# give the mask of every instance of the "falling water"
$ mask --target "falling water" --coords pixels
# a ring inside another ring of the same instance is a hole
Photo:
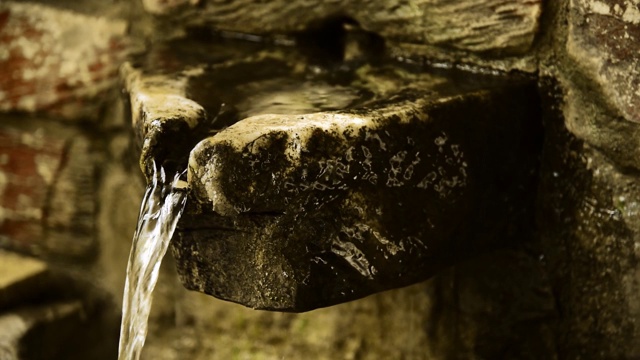
[[[157,281],[160,265],[166,251],[184,207],[186,199],[186,191],[178,186],[181,182],[178,173],[167,183],[167,175],[163,168],[157,169],[154,163],[154,176],[145,193],[142,203],[136,231],[134,235],[127,270],[123,302],[123,309],[118,360],[138,360],[147,335],[148,321],[152,300],[152,293]]]

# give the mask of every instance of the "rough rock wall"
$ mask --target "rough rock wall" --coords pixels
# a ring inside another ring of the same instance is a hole
[[[570,1],[560,4],[550,4],[548,10],[550,31],[545,34],[539,72],[541,76],[540,87],[547,113],[544,120],[547,131],[546,149],[543,156],[538,215],[546,264],[558,302],[560,316],[557,330],[559,346],[558,353],[561,358],[582,359],[634,358],[639,356],[640,338],[637,289],[638,269],[637,191],[638,147],[637,137],[638,85],[637,48],[640,25],[638,21],[638,3],[631,1]]]

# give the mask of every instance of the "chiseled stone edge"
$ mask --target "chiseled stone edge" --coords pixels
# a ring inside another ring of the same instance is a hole
[[[154,157],[154,153],[158,147],[158,135],[171,129],[170,123],[185,125],[192,130],[206,117],[206,111],[201,105],[187,97],[186,92],[190,77],[202,74],[203,70],[199,68],[187,69],[173,76],[159,74],[153,75],[145,75],[142,70],[134,68],[131,63],[127,62],[121,66],[121,77],[124,81],[124,86],[130,97],[132,124],[137,134],[138,138],[142,140],[142,151],[139,164],[146,175],[147,170],[146,162]],[[188,132],[172,134],[178,137],[189,137]]]
[[[122,74],[125,81],[126,90],[131,94],[131,102],[132,124],[137,127],[141,126],[148,127],[157,126],[155,122],[167,121],[178,117],[188,124],[189,128],[194,128],[197,124],[204,111],[204,107],[186,97],[186,90],[188,82],[188,76],[202,74],[202,69],[183,73],[187,76],[149,75],[144,75],[142,70],[136,69],[128,62],[121,67]]]
[[[293,164],[290,168],[292,172],[296,167],[294,162],[299,161],[301,151],[305,148],[305,144],[315,131],[320,130],[341,136],[345,133],[357,133],[361,128],[374,129],[391,116],[396,116],[402,121],[409,121],[409,113],[413,116],[418,115],[425,121],[428,115],[421,111],[415,111],[423,107],[424,100],[413,102],[407,102],[381,109],[371,110],[370,114],[360,115],[343,112],[322,112],[299,115],[265,114],[244,119],[215,135],[205,139],[198,143],[191,152],[189,159],[188,174],[188,182],[197,198],[212,203],[213,211],[224,216],[238,215],[238,211],[226,198],[220,187],[220,178],[222,174],[218,171],[222,162],[226,161],[214,151],[205,165],[201,166],[198,158],[206,157],[209,150],[219,144],[229,145],[240,153],[247,145],[259,141],[261,137],[276,133],[287,133],[289,141],[285,150],[285,154]],[[253,148],[258,149],[259,145]]]

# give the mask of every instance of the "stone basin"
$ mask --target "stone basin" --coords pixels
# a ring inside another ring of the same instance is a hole
[[[122,72],[130,101],[134,126],[142,145],[141,165],[146,174],[152,160],[176,171],[188,168],[189,199],[171,245],[181,280],[185,287],[258,309],[299,312],[336,304],[425,280],[451,264],[532,234],[533,205],[541,137],[539,101],[534,81],[518,75],[480,74],[458,69],[439,69],[394,61],[379,54],[361,54],[348,38],[340,57],[323,56],[288,39],[255,39],[237,34],[203,35],[200,39],[176,40],[156,45],[147,55],[123,65]]]

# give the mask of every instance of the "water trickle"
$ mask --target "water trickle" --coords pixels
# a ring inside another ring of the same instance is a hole
[[[148,319],[152,302],[152,293],[156,284],[161,263],[185,205],[186,199],[186,192],[184,187],[179,187],[181,173],[169,178],[162,167],[158,168],[154,162],[154,175],[151,182],[148,186],[142,202],[137,228],[134,234],[127,270],[123,302],[123,309],[118,360],[138,360],[147,335]]]

